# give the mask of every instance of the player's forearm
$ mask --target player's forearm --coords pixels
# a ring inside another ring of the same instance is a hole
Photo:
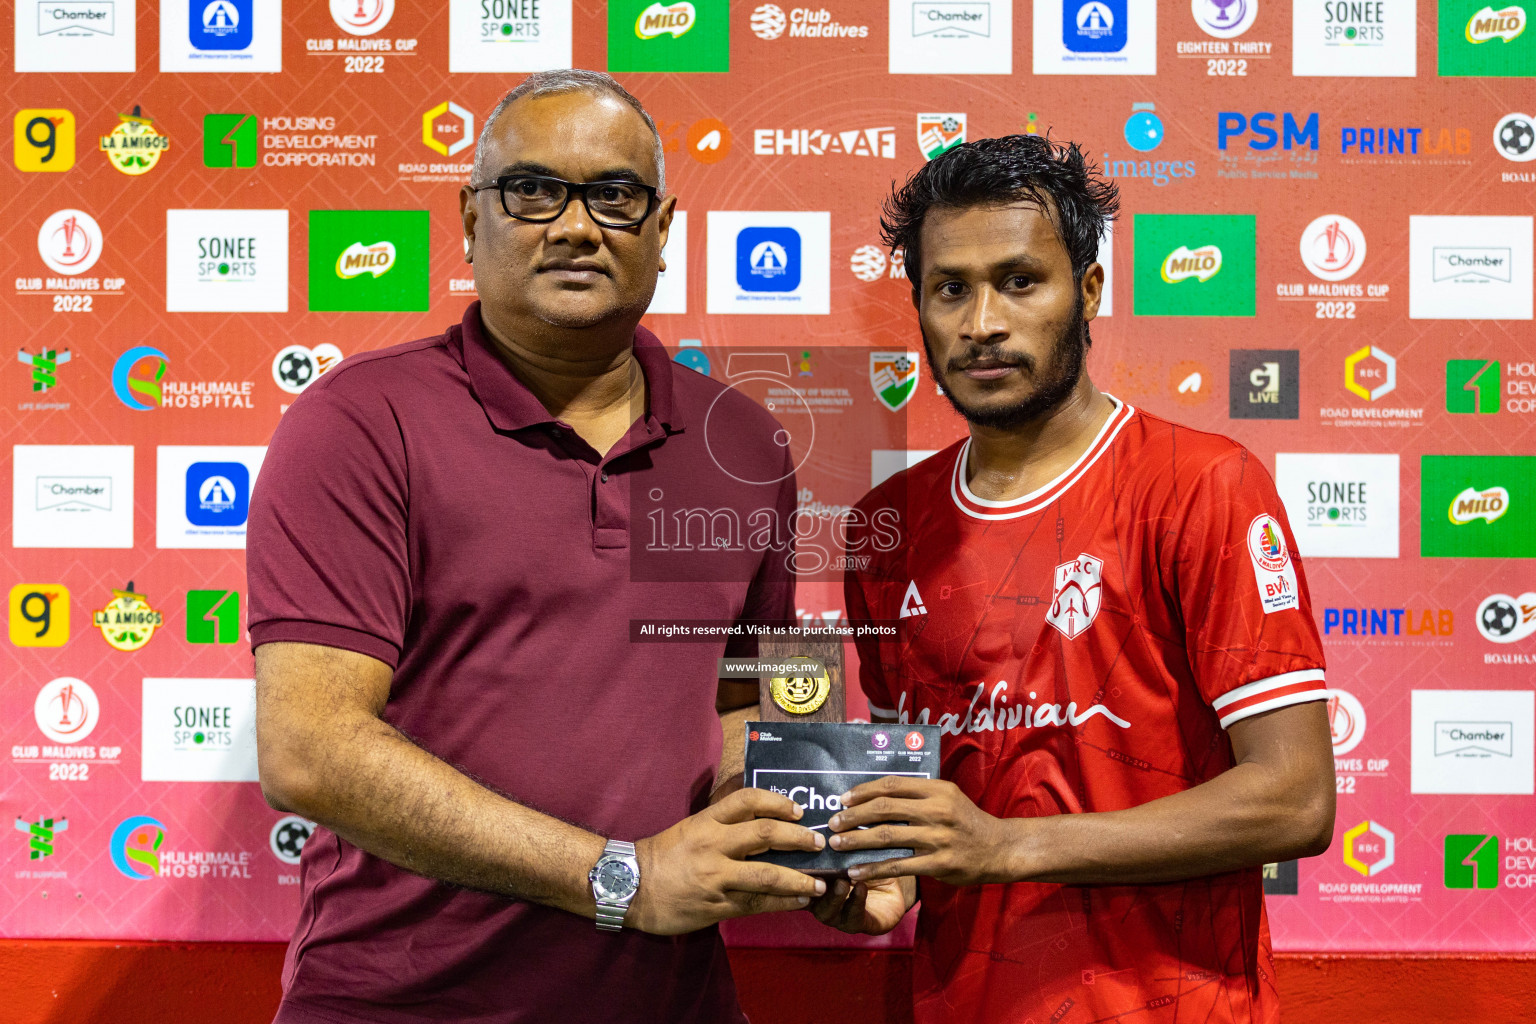
[[[722,755],[711,797],[711,804],[741,788],[743,784],[745,739],[745,723],[757,716],[756,704],[719,712],[723,737]]]
[[[264,788],[288,809],[314,820],[361,849],[421,875],[462,886],[532,901],[591,917],[595,907],[585,873],[601,854],[605,840],[560,820],[524,807],[487,789],[418,746],[380,719],[358,712],[351,721],[328,721],[324,735],[295,736],[281,747],[291,765],[285,775],[289,785],[269,786],[264,772]]]
[[[1290,777],[1258,763],[1242,763],[1200,786],[1126,810],[1011,819],[1007,875],[1017,880],[1078,884],[1137,884],[1167,882],[1231,871],[1323,852],[1331,839],[1334,805],[1332,782]]]

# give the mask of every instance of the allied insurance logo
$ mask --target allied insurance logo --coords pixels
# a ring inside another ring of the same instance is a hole
[[[63,209],[52,214],[45,220],[38,233],[37,245],[40,257],[51,270],[63,275],[78,275],[91,269],[100,258],[104,245],[102,231],[95,219],[85,212],[75,209]]]
[[[123,876],[135,881],[141,881],[159,877],[161,873],[160,851],[166,838],[165,827],[158,819],[145,815],[135,815],[125,819],[114,829],[109,842],[109,851],[113,865]]]

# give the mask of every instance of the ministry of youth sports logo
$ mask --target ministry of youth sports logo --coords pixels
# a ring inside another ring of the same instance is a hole
[[[1046,621],[1070,640],[1084,632],[1096,618],[1102,604],[1102,560],[1082,552],[1075,560],[1056,566],[1052,599]]]

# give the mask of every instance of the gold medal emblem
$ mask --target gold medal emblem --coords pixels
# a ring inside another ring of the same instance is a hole
[[[818,676],[779,677],[771,679],[770,692],[774,703],[784,711],[791,714],[810,714],[820,709],[830,695],[831,685],[829,675],[824,671]],[[794,660],[811,660],[806,657]]]

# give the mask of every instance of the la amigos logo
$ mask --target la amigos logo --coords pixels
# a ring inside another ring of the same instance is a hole
[[[165,826],[155,818],[143,815],[136,815],[125,819],[115,828],[110,839],[109,850],[113,866],[125,877],[137,881],[158,877],[161,872],[160,851],[165,839]]]

